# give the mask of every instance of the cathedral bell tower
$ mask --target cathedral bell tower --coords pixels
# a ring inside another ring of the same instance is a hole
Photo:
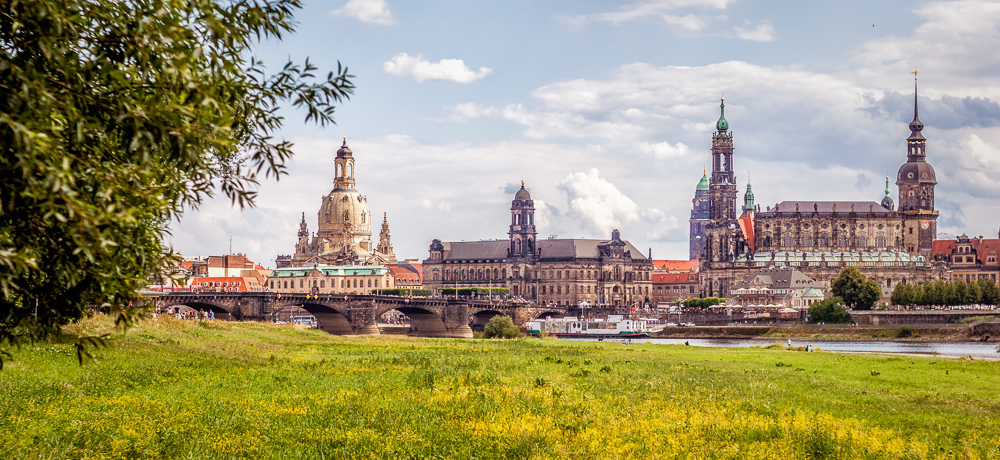
[[[509,254],[511,258],[530,258],[536,255],[536,245],[537,234],[534,222],[534,209],[532,200],[522,181],[522,185],[515,195],[511,208],[511,224],[509,228],[510,247]]]
[[[712,147],[713,165],[713,172],[710,183],[710,214],[715,226],[727,226],[736,219],[736,211],[735,207],[737,192],[733,170],[733,136],[729,129],[729,124],[724,115],[724,97],[720,105],[720,117],[716,124],[717,130],[713,135]]]
[[[934,188],[937,183],[934,168],[926,162],[926,138],[921,134],[924,127],[918,116],[916,71],[914,75],[914,119],[909,123],[910,135],[906,140],[907,146],[907,161],[898,170],[896,183],[898,187],[898,211],[903,214],[904,232],[903,244],[907,252],[923,255],[929,257],[936,234],[936,221],[939,213],[934,208]]]

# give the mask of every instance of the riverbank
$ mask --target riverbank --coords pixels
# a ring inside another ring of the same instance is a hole
[[[980,341],[996,342],[998,337],[978,336],[971,335],[969,327],[932,327],[910,326],[878,327],[784,327],[758,326],[713,326],[697,327],[675,327],[667,328],[653,335],[654,338],[745,339],[790,339],[797,340],[820,339],[832,341],[902,341],[925,342],[957,342]]]
[[[80,367],[69,344],[33,345],[14,350],[0,377],[0,458],[554,458],[593,459],[616,458],[1000,458],[1000,404],[995,397],[1000,381],[1000,363],[969,360],[796,351],[782,347],[712,348],[677,345],[524,339],[512,340],[435,339],[394,336],[332,336],[316,330],[262,323],[200,323],[163,317],[113,337],[112,346],[94,351],[96,362]],[[74,331],[90,334],[112,332],[110,321],[93,319]]]

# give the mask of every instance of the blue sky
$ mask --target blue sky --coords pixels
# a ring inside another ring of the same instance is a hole
[[[694,188],[710,161],[711,129],[718,116],[720,93],[726,93],[726,114],[735,135],[735,166],[742,195],[748,175],[762,208],[784,200],[881,200],[886,181],[905,160],[906,125],[912,117],[913,69],[920,71],[920,104],[928,145],[928,160],[938,172],[939,232],[996,237],[1000,221],[1000,52],[1000,3],[981,1],[935,2],[758,2],[734,0],[687,0],[592,2],[340,0],[308,3],[297,15],[298,31],[281,42],[262,43],[256,55],[275,67],[307,57],[326,71],[343,62],[355,76],[356,95],[337,110],[338,125],[324,129],[302,123],[303,115],[288,110],[284,136],[297,144],[288,177],[262,184],[257,208],[239,211],[224,200],[210,201],[172,225],[174,249],[186,254],[220,254],[232,247],[269,267],[277,254],[291,254],[302,211],[313,231],[321,196],[332,188],[334,154],[344,130],[357,160],[358,187],[375,215],[387,213],[398,258],[425,258],[429,242],[505,238],[512,190],[524,179],[536,202],[540,236],[607,238],[614,227],[639,248],[652,248],[654,258],[687,258],[687,224]]]

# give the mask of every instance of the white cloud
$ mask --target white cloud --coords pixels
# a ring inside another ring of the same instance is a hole
[[[1000,53],[986,51],[986,44],[1000,42],[1000,2],[969,0],[963,1],[933,2],[919,5],[914,12],[926,21],[915,29],[912,34],[887,36],[866,42],[855,60],[856,68],[850,71],[853,77],[871,86],[890,87],[903,75],[916,70],[920,71],[921,93],[938,97],[942,94],[959,92],[966,95],[1000,99]]]
[[[753,27],[749,20],[744,22],[747,27],[734,26],[733,29],[736,33],[736,36],[741,39],[755,41],[766,42],[775,41],[775,30],[772,24],[766,22]]]
[[[677,158],[686,157],[691,153],[689,147],[683,143],[679,142],[672,146],[669,142],[660,142],[658,143],[641,143],[638,147],[643,153],[650,154],[660,159]]]
[[[483,78],[493,73],[493,70],[486,67],[480,67],[479,71],[472,71],[467,67],[462,59],[443,59],[435,63],[423,59],[422,55],[410,56],[406,53],[400,53],[383,64],[383,71],[393,75],[411,78],[418,82],[429,80],[443,80],[464,83],[469,83]]]
[[[363,22],[388,25],[396,24],[387,5],[385,0],[351,0],[341,8],[331,11],[330,15],[341,17],[345,17],[357,19]]]
[[[435,119],[435,121],[446,121],[459,123],[463,123],[470,119],[494,116],[500,113],[500,109],[496,107],[483,106],[479,103],[466,103],[458,104],[452,107],[447,107],[446,110],[450,111],[450,114],[442,118]]]
[[[558,187],[567,194],[570,215],[581,221],[593,234],[606,235],[623,224],[637,220],[639,216],[639,208],[637,204],[618,189],[615,185],[600,177],[597,168],[592,168],[587,172],[578,172],[572,173],[559,183]]]
[[[701,30],[706,25],[707,17],[694,15],[678,16],[666,12],[686,8],[708,8],[723,9],[736,0],[651,0],[625,5],[615,11],[575,16],[567,19],[571,23],[581,25],[591,22],[610,22],[616,24],[648,17],[660,18],[669,24],[679,26],[687,30]]]

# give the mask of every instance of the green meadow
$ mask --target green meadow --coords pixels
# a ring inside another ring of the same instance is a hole
[[[95,360],[80,367],[69,344],[38,344],[15,349],[0,376],[0,458],[304,458],[317,459],[686,458],[779,459],[870,458],[1000,458],[1000,363],[977,360],[807,352],[780,347],[734,349],[522,339],[517,340],[433,339],[395,336],[343,337],[300,328],[259,323],[200,323],[163,318],[145,321],[95,352]],[[110,321],[96,317],[69,331],[85,335],[111,332]]]

